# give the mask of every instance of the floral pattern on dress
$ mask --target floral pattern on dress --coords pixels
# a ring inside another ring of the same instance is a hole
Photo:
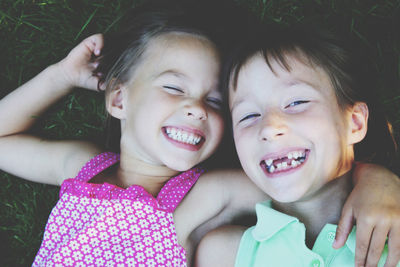
[[[111,152],[105,152],[95,157],[86,164],[75,178],[65,180],[61,187],[59,200],[49,216],[41,246],[32,266],[186,266],[186,254],[184,248],[178,244],[172,213],[197,180],[203,171],[198,168],[194,168],[170,179],[155,198],[140,186],[134,185],[125,189],[107,183],[101,184],[92,184],[88,182],[91,178],[119,161],[119,155]]]

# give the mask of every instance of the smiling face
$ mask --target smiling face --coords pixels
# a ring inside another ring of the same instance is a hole
[[[290,202],[307,198],[317,191],[326,183],[349,170],[353,159],[353,152],[352,145],[348,145],[347,135],[351,114],[339,108],[329,77],[321,68],[316,67],[312,68],[292,56],[287,59],[291,69],[290,73],[274,60],[270,61],[274,72],[270,69],[261,55],[256,54],[241,68],[238,77],[236,90],[230,89],[230,103],[235,143],[239,158],[246,173],[259,187],[276,200],[282,202]]]
[[[167,33],[154,38],[149,42],[141,61],[134,71],[134,75],[130,81],[115,92],[114,99],[110,100],[113,107],[109,109],[111,114],[120,119],[122,127],[121,152],[153,165],[166,166],[173,170],[184,171],[206,159],[215,151],[221,139],[223,131],[223,120],[221,114],[222,97],[218,87],[219,63],[219,57],[213,44],[203,38],[193,35],[182,33]]]

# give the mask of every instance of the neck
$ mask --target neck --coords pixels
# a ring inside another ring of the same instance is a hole
[[[148,192],[154,196],[157,196],[159,192],[165,183],[172,177],[177,175],[180,171],[173,170],[167,167],[168,166],[150,164],[134,156],[128,154],[121,151],[120,159],[120,163],[118,168],[116,172],[116,182],[120,187],[126,188],[132,185],[139,185],[143,187]]]
[[[273,207],[278,210],[289,215],[296,217],[305,224],[306,230],[306,243],[308,247],[312,247],[316,238],[324,226],[329,223],[332,224],[337,224],[340,217],[342,208],[348,196],[351,192],[353,187],[351,175],[350,171],[339,177],[338,177],[326,184],[319,190],[312,195],[304,199],[289,203],[273,202]]]

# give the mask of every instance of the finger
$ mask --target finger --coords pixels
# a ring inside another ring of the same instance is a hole
[[[99,61],[95,61],[93,62],[88,63],[88,70],[86,71],[90,71],[93,75],[98,76],[99,76],[98,72],[99,73],[97,70],[100,63]]]
[[[103,35],[101,34],[95,34],[93,35],[84,40],[87,41],[87,45],[94,54],[95,56],[99,56],[103,47],[104,43]]]
[[[104,82],[100,81],[99,80],[98,86],[98,90],[101,91],[105,91],[106,89],[106,84]]]
[[[366,259],[371,237],[373,231],[373,227],[370,226],[375,224],[371,223],[367,223],[357,222],[356,239],[355,260],[355,266],[365,266]]]
[[[371,241],[369,247],[365,266],[369,267],[372,266],[377,266],[379,260],[382,254],[382,253],[385,243],[387,237],[389,232],[389,227],[385,225],[379,225],[374,228],[372,235]]]
[[[85,88],[92,90],[98,91],[99,89],[98,85],[99,83],[99,77],[95,76],[91,76],[91,77],[87,79],[85,84]]]
[[[388,256],[386,260],[385,267],[393,267],[400,263],[400,227],[397,227],[389,231],[388,248]]]
[[[89,51],[88,56],[92,56],[90,55],[93,54],[97,56],[96,53],[100,53],[100,51],[103,46],[103,39],[102,34],[95,34],[90,36],[85,39],[74,48],[70,51],[69,55],[74,55],[84,53]]]
[[[347,208],[346,204],[343,208],[340,220],[339,221],[338,226],[336,232],[335,239],[333,244],[333,248],[337,249],[343,246],[345,243],[349,234],[350,233],[353,226],[354,219],[353,215],[352,208]]]
[[[98,68],[96,67],[98,67],[100,63],[97,61],[96,61],[91,64],[93,69],[94,70]]]

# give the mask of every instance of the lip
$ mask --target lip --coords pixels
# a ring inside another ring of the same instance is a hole
[[[290,148],[282,150],[277,152],[269,153],[262,157],[262,158],[259,164],[260,167],[268,178],[279,178],[277,177],[288,175],[301,169],[307,162],[309,157],[310,151],[309,149],[296,147],[298,148]],[[271,173],[267,170],[266,166],[267,165],[263,162],[269,159],[278,159],[286,157],[290,152],[294,152],[295,151],[305,151],[305,158],[303,162],[300,165],[283,170],[276,170],[272,173]]]
[[[191,151],[198,151],[203,145],[205,141],[206,140],[205,135],[201,130],[185,126],[175,126],[170,125],[162,127],[162,132],[166,139],[168,141],[174,145],[180,148],[182,148]],[[187,133],[196,135],[197,136],[201,137],[200,142],[196,144],[192,144],[173,139],[167,134],[167,128],[173,128],[179,130],[181,130]]]

